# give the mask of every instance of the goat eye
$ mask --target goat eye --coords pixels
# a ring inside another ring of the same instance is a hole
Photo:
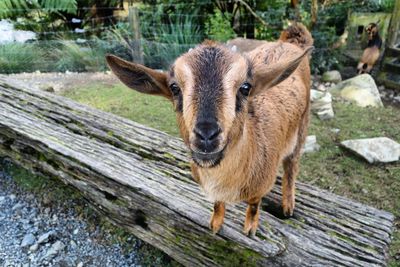
[[[176,96],[180,93],[180,89],[179,86],[175,83],[173,83],[169,86],[171,91],[174,96]]]
[[[248,96],[252,87],[250,83],[246,82],[244,83],[240,86],[239,90],[244,96]]]

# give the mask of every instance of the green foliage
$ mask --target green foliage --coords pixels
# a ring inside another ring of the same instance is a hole
[[[311,59],[311,69],[314,74],[321,74],[326,71],[334,69],[340,69],[341,67],[340,60],[339,62],[340,51],[338,50],[331,49],[332,45],[337,39],[335,32],[336,29],[333,27],[322,27],[317,30],[313,30],[311,33],[314,39],[314,45],[316,48],[313,52]]]
[[[42,10],[46,12],[57,12],[76,13],[77,9],[77,0],[33,0],[29,1],[23,0],[2,0],[0,3],[0,18],[5,18],[18,16],[22,16],[27,14],[34,10],[39,11],[37,10]]]
[[[51,63],[47,60],[45,52],[41,47],[34,43],[20,44],[22,43],[11,43],[9,44],[0,45],[0,73],[7,73],[28,72],[32,72],[40,68],[45,68],[47,71],[50,67]],[[41,64],[47,62],[47,65]]]
[[[224,42],[237,36],[236,35],[230,24],[231,19],[232,15],[227,12],[223,13],[218,9],[214,9],[214,14],[211,14],[206,22],[205,26],[206,28],[206,34],[210,39],[215,40],[220,42]]]
[[[191,16],[177,16],[168,23],[163,23],[162,20],[156,22],[155,20],[141,23],[141,28],[142,34],[145,39],[142,44],[145,57],[145,63],[149,66],[156,68],[166,68],[180,55],[188,51],[189,49],[202,42],[204,38],[204,34],[199,25],[195,23],[195,17]],[[155,14],[155,18],[162,18],[156,15]]]
[[[103,71],[107,69],[105,59],[106,50],[101,44],[103,43],[97,39],[93,39],[91,44],[85,45],[80,45],[72,41],[60,41],[60,47],[54,49],[54,52],[52,52],[53,57],[57,59],[56,64],[56,70],[61,71]]]

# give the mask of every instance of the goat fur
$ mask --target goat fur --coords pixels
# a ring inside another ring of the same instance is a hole
[[[223,131],[220,135],[227,143],[223,159],[214,166],[203,166],[192,161],[191,168],[193,176],[210,200],[214,201],[214,211],[209,225],[214,233],[218,232],[223,223],[225,211],[225,202],[246,201],[248,205],[244,227],[244,232],[254,234],[258,225],[258,217],[261,198],[270,191],[275,182],[279,164],[283,163],[284,172],[282,188],[283,197],[282,202],[284,215],[292,215],[295,203],[295,181],[298,171],[301,149],[305,141],[309,116],[310,83],[309,52],[313,41],[311,35],[303,25],[297,23],[283,32],[278,42],[267,42],[246,54],[239,54],[222,45],[208,41],[183,55],[175,61],[169,75],[156,72],[141,65],[125,61],[114,56],[107,56],[107,61],[111,69],[126,85],[140,92],[164,96],[173,102],[177,111],[177,119],[182,137],[188,147],[191,148],[197,104],[191,102],[207,99],[207,94],[200,98],[192,98],[198,93],[194,83],[198,77],[206,74],[198,69],[194,71],[193,68],[204,65],[205,58],[200,56],[205,51],[218,51],[218,66],[206,66],[209,73],[221,77],[222,81],[208,81],[212,84],[221,84],[221,98],[215,103],[220,103],[217,113],[223,129],[230,129],[228,134]],[[238,79],[245,79],[250,71],[254,85],[241,112],[235,112],[235,95]],[[181,96],[174,96],[168,85],[177,80],[182,85]]]

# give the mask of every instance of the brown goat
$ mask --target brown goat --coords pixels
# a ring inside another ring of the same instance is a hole
[[[379,34],[378,29],[378,24],[376,23],[370,23],[365,29],[368,35],[368,42],[367,47],[363,52],[362,56],[358,64],[357,68],[358,74],[369,73],[370,73],[373,67],[379,58],[380,54],[380,49],[382,45],[382,40]]]
[[[281,41],[264,44],[247,54],[236,53],[222,45],[207,41],[179,57],[167,73],[159,72],[137,64],[126,61],[111,55],[107,56],[107,62],[115,74],[128,86],[140,92],[164,96],[173,102],[181,135],[191,154],[191,166],[193,177],[200,185],[208,198],[214,202],[214,211],[209,225],[215,234],[224,222],[225,202],[246,201],[248,205],[244,227],[244,234],[255,233],[258,225],[259,209],[261,198],[270,191],[275,182],[279,164],[283,161],[284,173],[282,188],[283,196],[283,210],[285,215],[292,215],[295,203],[295,179],[298,171],[300,152],[305,140],[309,116],[310,72],[308,54],[312,47],[301,48],[304,44],[312,45],[312,38],[304,26],[298,24],[285,31],[285,42]],[[288,43],[297,43],[299,46]]]

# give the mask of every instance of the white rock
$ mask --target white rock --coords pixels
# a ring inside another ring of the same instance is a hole
[[[46,259],[48,260],[53,258],[61,251],[65,248],[65,245],[60,241],[56,241],[47,251],[44,257],[44,259]]]
[[[25,43],[27,40],[36,39],[36,33],[29,31],[15,30],[13,24],[7,20],[0,20],[0,44],[10,43],[15,42]]]
[[[55,231],[50,231],[40,236],[37,242],[39,244],[45,243],[49,241],[50,238],[55,236],[56,235]]]
[[[376,138],[358,139],[352,140],[348,140],[341,142],[344,147],[354,152],[364,158],[370,163],[378,162],[383,163],[398,161],[400,157],[400,144],[386,137],[378,137]]]
[[[320,84],[319,86],[318,84],[317,90],[325,92],[323,91],[326,91],[326,86],[324,84]]]
[[[313,113],[314,113],[322,120],[332,119],[334,117],[334,113],[332,105],[332,95],[328,92],[322,92],[315,90],[311,90],[310,98],[311,102],[311,109]]]
[[[338,83],[342,81],[342,78],[340,72],[336,70],[331,70],[333,71],[328,71],[323,74],[321,79],[323,82],[327,82]]]
[[[316,136],[314,135],[309,135],[311,136],[307,136],[306,139],[304,146],[302,150],[302,153],[309,153],[314,152],[319,150],[320,148],[319,144],[317,142]]]
[[[37,243],[35,244],[31,246],[30,245],[29,251],[34,252],[36,252],[38,250],[39,246]]]
[[[79,262],[77,266],[78,267],[83,267],[83,262]]]
[[[338,94],[342,97],[355,103],[359,106],[364,107],[368,106],[381,107],[383,106],[378,89],[373,78],[368,74],[362,74],[350,79],[341,82],[335,86],[331,87],[330,91],[334,94]]]
[[[33,245],[35,242],[35,236],[32,234],[28,234],[26,235],[25,235],[22,241],[20,246],[23,248]]]

